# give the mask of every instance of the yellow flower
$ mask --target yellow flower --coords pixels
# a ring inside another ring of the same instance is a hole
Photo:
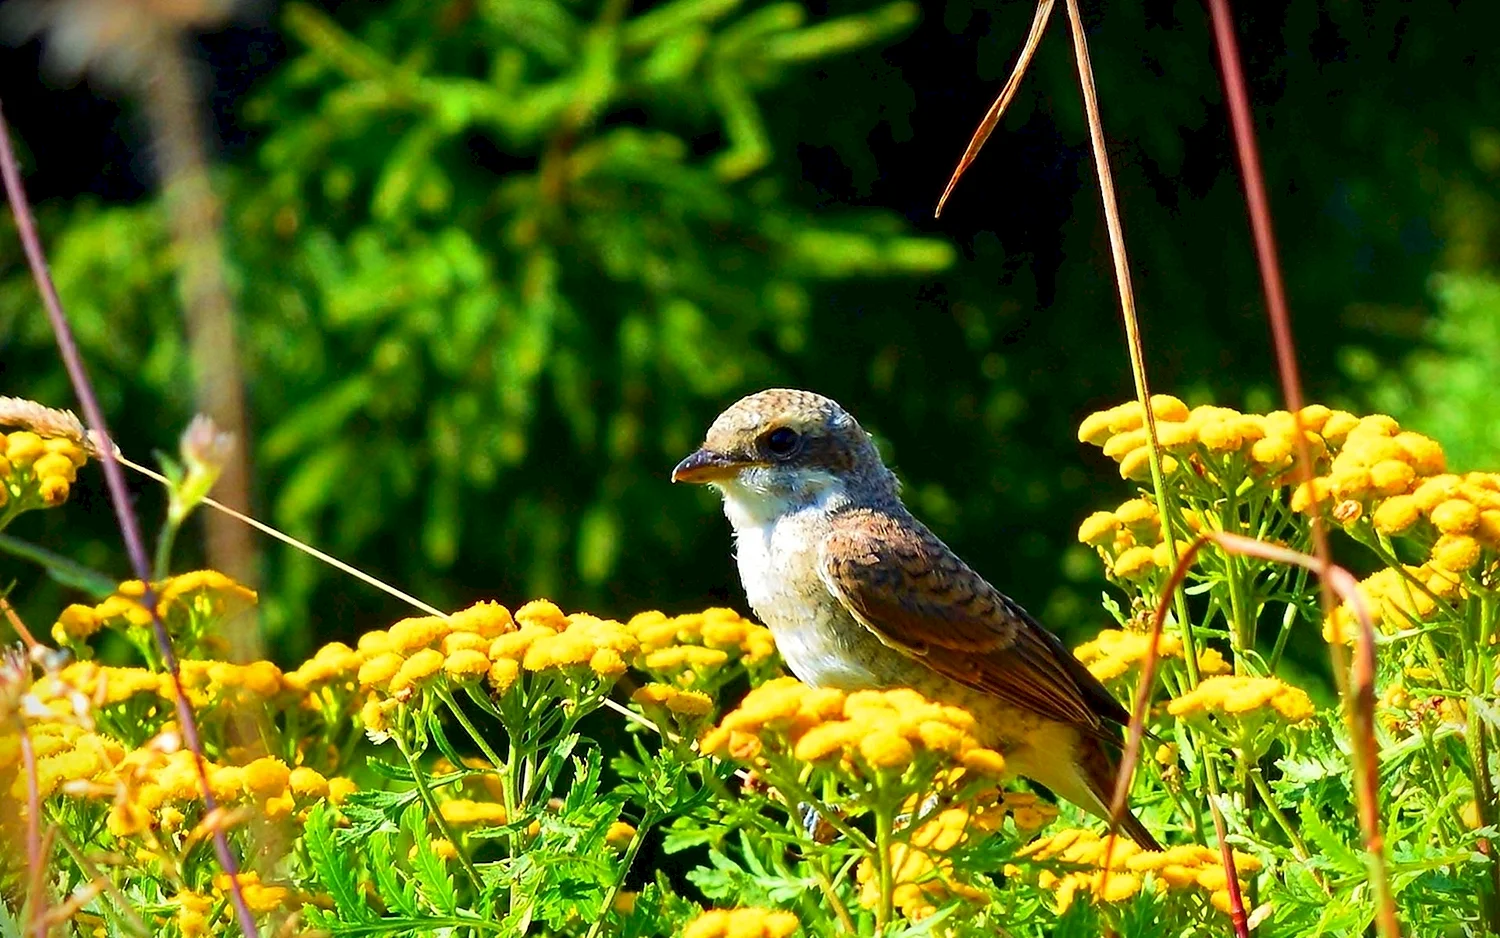
[[[1466,572],[1478,562],[1481,552],[1481,546],[1475,538],[1467,535],[1443,534],[1432,548],[1431,561],[1434,566],[1442,570],[1458,573]]]
[[[492,662],[485,653],[472,649],[463,649],[447,654],[443,664],[444,671],[452,678],[458,681],[476,680],[489,672]]]
[[[357,679],[360,685],[366,687],[376,687],[385,685],[398,673],[404,661],[401,655],[391,652],[385,652],[374,655],[358,668]]]
[[[1110,681],[1123,675],[1142,664],[1149,655],[1151,641],[1148,633],[1111,630],[1101,631],[1093,640],[1075,648],[1075,655],[1100,681]],[[1199,653],[1199,671],[1203,674],[1218,674],[1228,670],[1228,664],[1216,649],[1206,648]],[[1184,657],[1184,649],[1180,638],[1163,633],[1158,639],[1157,654],[1160,660]]]
[[[436,645],[452,630],[446,620],[436,616],[424,616],[404,619],[393,624],[387,632],[392,650],[402,654],[407,654]]]
[[[510,689],[519,676],[520,666],[516,660],[509,658],[502,658],[494,660],[488,673],[488,680],[498,693],[503,694]]]
[[[524,628],[529,625],[543,626],[561,632],[567,625],[567,618],[558,606],[547,600],[538,599],[526,603],[515,612],[515,622]]]
[[[305,766],[299,766],[290,771],[288,781],[288,787],[295,794],[304,798],[319,799],[327,797],[329,789],[328,780],[320,773],[315,770]]]
[[[43,440],[38,434],[25,430],[13,432],[7,435],[7,443],[4,453],[14,468],[21,469],[29,468],[36,459],[45,454],[46,448]]]
[[[643,706],[656,706],[663,707],[673,714],[686,717],[699,717],[710,713],[713,708],[713,699],[706,694],[698,691],[680,689],[669,685],[658,683],[652,683],[643,686],[632,694],[632,700]]]
[[[1470,533],[1479,526],[1479,511],[1470,501],[1455,498],[1444,501],[1433,508],[1430,514],[1431,522],[1444,534],[1456,535]]]
[[[449,623],[453,630],[474,632],[486,638],[492,639],[515,629],[515,623],[510,611],[498,603],[491,601],[481,601],[468,608],[455,613],[450,618]]]
[[[454,630],[443,637],[440,647],[446,656],[462,650],[476,650],[484,653],[486,658],[493,636],[487,637],[476,632],[464,630]]]
[[[1410,529],[1421,517],[1420,507],[1415,497],[1408,495],[1397,495],[1383,501],[1373,514],[1372,521],[1376,530],[1381,533],[1392,536],[1401,534]]]
[[[1121,521],[1113,512],[1105,511],[1098,511],[1090,515],[1080,526],[1077,537],[1081,543],[1098,546],[1111,542],[1121,525]]]
[[[605,841],[609,846],[622,851],[627,849],[636,836],[636,828],[624,821],[617,820],[612,822],[605,836]]]
[[[506,824],[507,814],[503,805],[487,802],[480,802],[464,799],[443,802],[440,806],[440,812],[445,821],[456,826],[482,825],[493,826]]]
[[[335,805],[341,804],[352,794],[358,790],[357,785],[350,779],[341,777],[328,778],[329,789],[328,800]]]
[[[1173,716],[1192,717],[1210,714],[1231,715],[1258,714],[1270,710],[1289,722],[1296,723],[1310,719],[1314,712],[1313,704],[1305,692],[1273,677],[1256,677],[1223,675],[1209,678],[1187,693],[1171,701],[1167,709]]]
[[[290,769],[280,760],[273,757],[264,757],[253,761],[244,767],[242,774],[242,785],[246,793],[260,799],[267,799],[284,793],[287,789],[290,778]]]
[[[417,684],[442,670],[445,659],[441,652],[431,648],[423,648],[404,661],[395,675],[390,680],[390,694],[397,696],[407,692]]]
[[[1407,492],[1416,477],[1415,469],[1405,462],[1393,459],[1388,459],[1375,463],[1370,469],[1371,484],[1381,496],[1395,496]]]
[[[903,768],[911,763],[914,753],[911,744],[898,734],[888,730],[877,729],[862,737],[858,745],[860,754],[871,767],[876,769]]]
[[[1145,546],[1135,546],[1122,551],[1112,564],[1111,573],[1117,578],[1127,580],[1139,579],[1156,568],[1153,549]]]
[[[798,929],[799,923],[796,917],[790,912],[751,907],[728,910],[718,909],[707,911],[687,924],[681,932],[681,938],[786,938]]]

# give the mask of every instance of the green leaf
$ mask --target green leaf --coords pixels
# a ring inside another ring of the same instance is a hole
[[[324,804],[318,803],[310,813],[304,828],[303,839],[311,864],[313,873],[333,900],[337,909],[345,916],[361,921],[372,919],[374,915],[365,902],[354,874],[351,858],[347,852],[336,846],[333,834],[332,811]]]
[[[436,854],[423,804],[414,803],[404,812],[402,827],[413,837],[415,854],[412,862],[418,889],[425,900],[440,911],[453,915],[458,911],[458,899],[453,877],[444,860]],[[454,844],[454,849],[462,849],[462,845]]]

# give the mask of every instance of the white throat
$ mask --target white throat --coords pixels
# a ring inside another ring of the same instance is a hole
[[[782,518],[807,512],[823,514],[848,504],[850,499],[842,479],[830,473],[819,471],[800,472],[795,485],[785,485],[786,480],[770,478],[752,469],[716,485],[723,495],[725,513],[737,535],[741,536],[773,527]]]

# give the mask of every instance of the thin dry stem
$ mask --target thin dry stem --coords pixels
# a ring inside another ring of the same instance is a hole
[[[430,615],[446,617],[447,613],[368,574],[351,565],[250,516],[209,497],[204,497],[202,503],[225,515],[278,540],[330,566],[386,593]],[[121,464],[164,485],[169,485],[170,481],[160,473],[121,455],[117,457]]]
[[[23,716],[17,714],[18,732],[21,756],[27,784],[27,805],[26,846],[29,878],[28,889],[28,903],[29,929],[39,938],[47,938],[47,899],[45,891],[46,863],[42,848],[41,826],[41,804],[36,759],[31,737]]]
[[[185,743],[194,754],[200,790],[206,809],[211,810],[217,805],[209,786],[196,719],[182,687],[178,662],[169,635],[156,607],[156,596],[150,585],[150,561],[103,415],[49,271],[44,252],[24,188],[6,120],[0,108],[0,171],[27,260],[36,282],[65,367],[89,426],[100,436],[99,456],[120,530],[136,577],[147,585],[139,601],[151,618],[154,637],[174,686],[176,710]],[[247,937],[258,935],[253,916],[245,900],[238,875],[238,864],[222,831],[214,832],[215,857],[229,878],[231,898],[239,926]]]
[[[0,609],[8,622],[21,640],[29,653],[41,647],[6,597],[0,595]]]
[[[1287,408],[1295,418],[1298,482],[1307,482],[1312,476],[1312,463],[1301,415],[1303,395],[1287,303],[1247,90],[1228,0],[1209,0],[1213,29],[1244,186],[1259,267],[1276,354],[1277,367]],[[1346,715],[1355,752],[1359,811],[1379,901],[1378,923],[1385,938],[1399,937],[1400,928],[1385,863],[1378,813],[1378,770],[1374,729],[1374,643],[1367,643],[1357,654],[1351,675],[1340,643],[1330,644],[1334,675],[1346,703]],[[1327,532],[1318,504],[1311,511],[1312,538],[1320,574],[1320,596],[1325,618],[1330,617],[1334,608],[1332,564]]]
[[[933,216],[939,217],[962,176],[973,162],[1013,100],[1031,63],[1056,0],[1039,0],[1030,31],[1017,61],[1005,85],[975,131],[965,151],[942,193]]]

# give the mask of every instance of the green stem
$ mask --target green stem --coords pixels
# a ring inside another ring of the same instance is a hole
[[[646,833],[659,819],[655,813],[648,809],[623,857],[618,873],[605,896],[599,915],[591,925],[584,938],[597,938],[601,928],[608,919],[617,898],[642,844]]]
[[[153,577],[158,580],[164,580],[170,575],[171,563],[171,556],[180,527],[182,519],[174,517],[175,513],[169,511],[168,516],[164,521],[157,542],[153,564]]]
[[[1268,664],[1268,673],[1275,676],[1282,654],[1283,654],[1297,616],[1298,606],[1292,602],[1287,602],[1286,608]]]
[[[1255,767],[1250,770],[1249,776],[1268,811],[1290,841],[1294,855],[1300,861],[1306,863],[1311,859],[1305,842],[1276,803],[1259,767]],[[1321,877],[1314,871],[1315,876],[1327,891],[1328,887],[1322,883]]]
[[[832,878],[827,869],[827,860],[826,855],[815,864],[808,864],[817,880],[826,900],[833,911],[843,934],[857,935],[857,928],[845,905],[838,896]]]
[[[1467,735],[1476,808],[1481,826],[1486,827],[1498,824],[1496,794],[1491,782],[1488,766],[1488,747],[1486,743],[1486,728],[1474,706],[1468,706]],[[1489,869],[1490,875],[1483,899],[1490,931],[1500,936],[1500,862],[1496,862],[1495,843],[1491,840],[1486,851],[1490,858]]]
[[[894,887],[892,861],[892,837],[894,818],[888,806],[882,803],[875,806],[876,844],[880,893],[880,903],[877,909],[877,934],[881,934],[893,917],[894,903],[893,891]]]
[[[460,846],[460,842],[442,815],[440,808],[426,781],[425,775],[408,748],[400,733],[393,733],[392,737],[412,773],[415,786],[429,813],[432,820],[444,837],[454,846],[456,855],[477,896],[482,893],[482,879],[477,869]]]

